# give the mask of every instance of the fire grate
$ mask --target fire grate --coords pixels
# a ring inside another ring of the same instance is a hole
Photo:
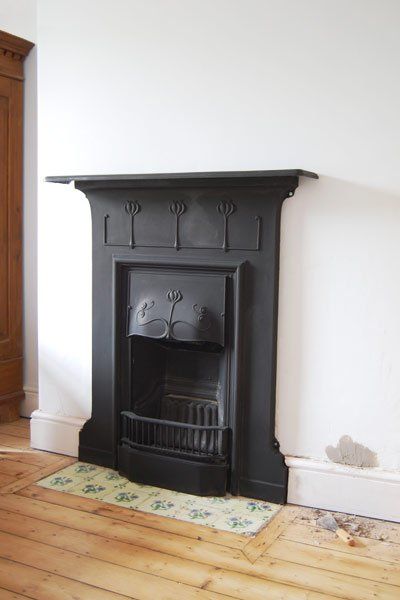
[[[137,415],[129,411],[122,411],[121,416],[121,444],[132,448],[143,449],[150,451],[210,462],[225,462],[228,452],[229,428],[213,425],[201,425],[151,418]]]

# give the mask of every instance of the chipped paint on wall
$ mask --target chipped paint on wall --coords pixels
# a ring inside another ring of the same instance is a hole
[[[330,445],[326,447],[326,454],[331,461],[342,464],[360,467],[374,467],[378,466],[377,454],[364,445],[353,441],[351,437],[347,435],[343,435],[340,439],[338,443],[335,447]]]

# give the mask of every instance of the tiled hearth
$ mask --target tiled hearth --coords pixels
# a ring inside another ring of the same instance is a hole
[[[131,482],[116,471],[82,462],[77,462],[38,482],[39,486],[79,496],[98,500],[127,508],[211,527],[220,530],[229,531],[243,535],[253,536],[271,520],[282,506],[246,498],[227,496],[223,497],[200,497]]]

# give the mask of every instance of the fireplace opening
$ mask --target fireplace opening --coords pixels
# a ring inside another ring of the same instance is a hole
[[[119,470],[125,474],[125,470],[139,482],[160,485],[160,472],[163,473],[163,486],[199,494],[225,494],[230,464],[230,429],[227,417],[229,399],[227,378],[229,371],[230,345],[230,327],[229,294],[225,275],[204,272],[163,270],[154,269],[150,272],[129,271],[121,295],[120,313],[126,315],[126,323],[120,328],[121,336],[127,340],[121,352],[127,383],[126,399],[120,413]],[[128,466],[124,460],[126,453],[130,457]],[[152,466],[156,472],[153,480]]]
[[[134,336],[130,341],[131,368],[130,387],[130,410],[121,412],[121,444],[137,450],[208,463],[226,464],[228,457],[229,430],[225,422],[225,386],[224,382],[225,360],[223,349],[201,345],[195,347],[188,343],[163,342]]]

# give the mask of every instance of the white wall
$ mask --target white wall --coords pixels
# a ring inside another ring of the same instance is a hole
[[[24,187],[23,230],[23,254],[24,266],[23,270],[24,286],[24,381],[25,399],[21,407],[21,414],[28,417],[38,406],[38,372],[37,329],[37,64],[36,47],[34,47],[26,59],[24,66],[25,74],[24,97]],[[26,39],[35,43],[37,27],[36,18],[37,0],[0,0],[0,29]]]
[[[293,501],[338,508],[336,476],[348,476],[356,490],[340,505],[340,509],[396,519],[393,507],[400,499],[400,310],[400,173],[399,164],[400,104],[400,3],[396,0],[224,0],[114,0],[39,0],[39,178],[46,175],[298,168],[318,171],[322,179],[302,182],[294,197],[286,201],[283,211],[281,289],[279,324],[278,404],[277,434],[291,467],[289,498]],[[90,414],[90,231],[88,203],[77,191],[46,183],[40,191],[40,399],[43,415],[71,416],[83,419]],[[363,504],[360,470],[329,465],[324,448],[346,434],[376,452],[379,468],[361,471],[363,476],[385,501],[382,510]],[[48,424],[43,434],[38,414],[36,445],[51,448]],[[324,489],[333,491],[327,500],[320,491],[322,471]],[[77,436],[71,433],[67,446],[76,449]],[[394,472],[385,478],[378,469]]]
[[[37,0],[0,0],[0,29],[33,42],[36,42],[36,24]]]

